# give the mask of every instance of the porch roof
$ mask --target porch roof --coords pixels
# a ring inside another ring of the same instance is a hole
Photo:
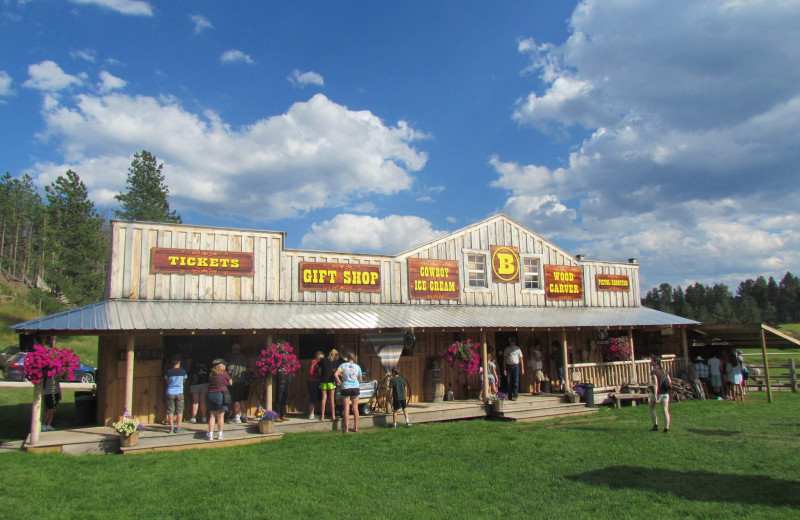
[[[20,333],[46,332],[52,334],[95,334],[129,331],[199,331],[280,329],[285,330],[366,330],[374,329],[503,327],[545,328],[683,326],[699,325],[698,322],[644,307],[621,308],[577,307],[514,307],[447,305],[371,304],[339,304],[146,300],[112,299],[13,325],[12,329]]]
[[[694,340],[694,347],[700,346],[707,347],[732,347],[737,349],[746,348],[762,348],[762,331],[766,348],[775,348],[779,349],[800,347],[800,341],[766,324],[756,323],[758,324],[740,324],[704,325],[690,329],[690,338]]]

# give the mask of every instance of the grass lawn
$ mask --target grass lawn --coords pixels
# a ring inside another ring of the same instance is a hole
[[[17,452],[0,454],[0,509],[18,518],[106,518],[116,516],[139,518],[333,518],[548,518],[563,519],[688,518],[719,519],[742,518],[786,519],[800,517],[800,427],[798,394],[778,393],[774,404],[765,404],[765,393],[751,392],[748,403],[710,401],[673,404],[673,428],[669,434],[647,432],[651,425],[647,407],[612,409],[605,407],[591,417],[531,423],[503,423],[477,420],[365,431],[360,434],[323,433],[286,435],[283,440],[245,447],[132,456],[92,456],[36,455]]]

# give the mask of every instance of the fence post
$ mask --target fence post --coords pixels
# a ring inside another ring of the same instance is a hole
[[[795,361],[794,359],[790,359],[789,364],[790,375],[789,373],[790,381],[790,386],[791,392],[796,393],[797,391],[797,377]]]

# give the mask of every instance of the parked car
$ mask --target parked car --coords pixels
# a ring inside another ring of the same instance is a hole
[[[20,349],[18,345],[9,345],[0,352],[0,368],[4,369],[8,360],[15,354],[19,353]]]
[[[24,366],[27,353],[19,353],[10,357],[4,370],[4,376],[5,380],[24,381]],[[79,368],[73,372],[75,379],[72,381],[61,381],[64,382],[70,382],[93,383],[96,378],[96,368],[81,362]]]

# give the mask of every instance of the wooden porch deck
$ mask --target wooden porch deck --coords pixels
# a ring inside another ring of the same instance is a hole
[[[252,421],[245,424],[225,424],[223,440],[206,441],[207,424],[183,424],[187,432],[176,434],[168,434],[168,427],[160,424],[146,425],[146,430],[141,432],[136,447],[121,448],[118,436],[111,427],[81,427],[40,433],[39,441],[35,446],[28,444],[28,440],[2,445],[1,449],[21,449],[34,453],[62,453],[75,455],[123,453],[127,455],[165,451],[218,448],[251,444],[281,439],[284,434],[321,431],[341,431],[342,420],[329,421],[309,420],[305,415],[289,415],[291,421],[275,424],[275,434],[259,434],[257,423]],[[504,413],[491,413],[491,407],[477,400],[452,401],[439,403],[425,402],[409,404],[408,410],[411,422],[415,424],[482,418],[491,418],[505,420],[539,420],[578,414],[595,413],[596,409],[586,408],[583,403],[567,403],[563,395],[559,394],[537,396],[521,395],[517,401],[506,401]],[[370,416],[360,416],[360,429],[382,427],[388,427],[391,423],[391,414],[378,413]],[[398,419],[402,424],[402,415]]]

